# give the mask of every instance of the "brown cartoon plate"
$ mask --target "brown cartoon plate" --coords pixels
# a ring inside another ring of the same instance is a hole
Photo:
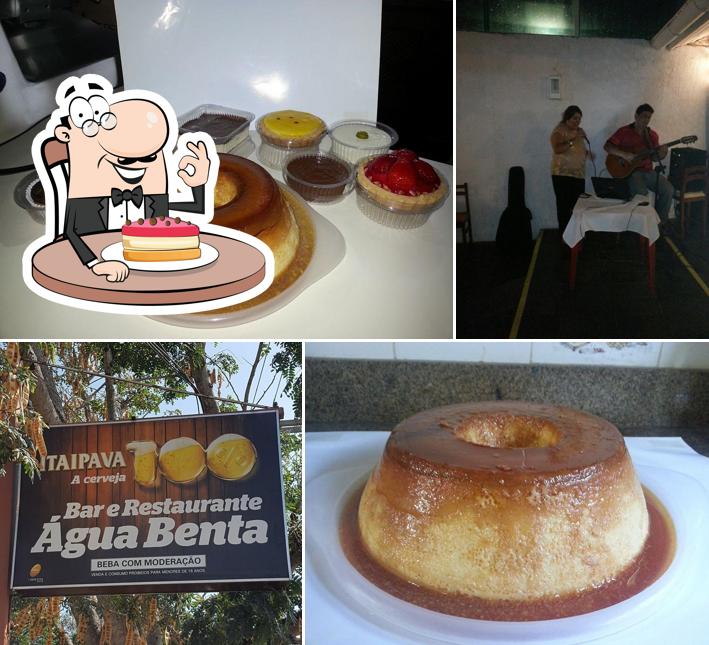
[[[83,265],[67,240],[59,240],[39,249],[32,258],[32,276],[40,286],[61,296],[100,303],[124,305],[179,305],[197,302],[208,302],[240,294],[258,285],[265,277],[265,258],[259,249],[239,240],[203,232],[200,236],[201,241],[217,250],[218,256],[209,266],[159,273],[150,271],[132,270],[125,282],[115,283],[109,282],[102,276],[97,276]],[[82,236],[82,240],[89,246],[96,256],[100,257],[103,249],[121,240],[121,232],[113,231]]]

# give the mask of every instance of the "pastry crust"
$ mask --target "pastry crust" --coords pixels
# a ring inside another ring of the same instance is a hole
[[[364,195],[378,205],[386,209],[414,213],[435,210],[446,197],[448,192],[447,181],[436,171],[440,181],[440,185],[435,191],[415,196],[401,195],[393,193],[371,181],[366,175],[364,169],[366,165],[371,159],[371,157],[360,161],[357,168],[357,183]]]
[[[291,148],[298,148],[309,147],[317,145],[326,133],[327,128],[325,122],[315,115],[305,112],[290,110],[284,110],[266,114],[258,120],[256,128],[264,141],[269,144],[280,147]]]

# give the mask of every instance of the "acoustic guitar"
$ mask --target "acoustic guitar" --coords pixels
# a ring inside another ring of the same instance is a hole
[[[671,147],[680,143],[685,145],[693,143],[697,141],[698,137],[694,135],[690,135],[664,144],[655,148],[645,150],[636,154],[631,161],[622,158],[613,154],[608,154],[606,161],[606,166],[610,175],[615,178],[623,178],[628,177],[631,173],[642,165],[645,159],[651,156],[655,151],[664,146]]]

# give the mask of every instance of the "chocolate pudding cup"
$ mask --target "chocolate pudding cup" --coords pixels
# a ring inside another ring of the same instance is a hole
[[[334,202],[343,198],[354,188],[354,169],[350,164],[330,153],[318,152],[309,153],[295,153],[286,158],[283,168],[283,176],[286,183],[307,201],[311,202],[326,203]]]

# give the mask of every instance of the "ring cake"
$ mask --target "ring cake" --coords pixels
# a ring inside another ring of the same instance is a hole
[[[177,218],[161,216],[147,219],[140,219],[122,227],[123,257],[129,261],[165,261],[186,260],[199,258],[201,254],[198,226]]]
[[[259,238],[273,251],[275,263],[275,277],[279,276],[288,266],[295,256],[299,239],[299,230],[293,214],[283,198],[277,184],[268,172],[256,163],[239,156],[224,154],[220,154],[219,174],[215,188],[213,223],[242,231]]]
[[[598,417],[568,408],[518,402],[487,402],[449,406],[420,413],[399,424],[389,437],[381,461],[368,480],[359,503],[358,524],[362,542],[370,558],[398,578],[431,591],[494,601],[536,602],[577,595],[606,584],[630,568],[643,549],[648,535],[648,514],[646,502],[623,439],[615,426]]]

